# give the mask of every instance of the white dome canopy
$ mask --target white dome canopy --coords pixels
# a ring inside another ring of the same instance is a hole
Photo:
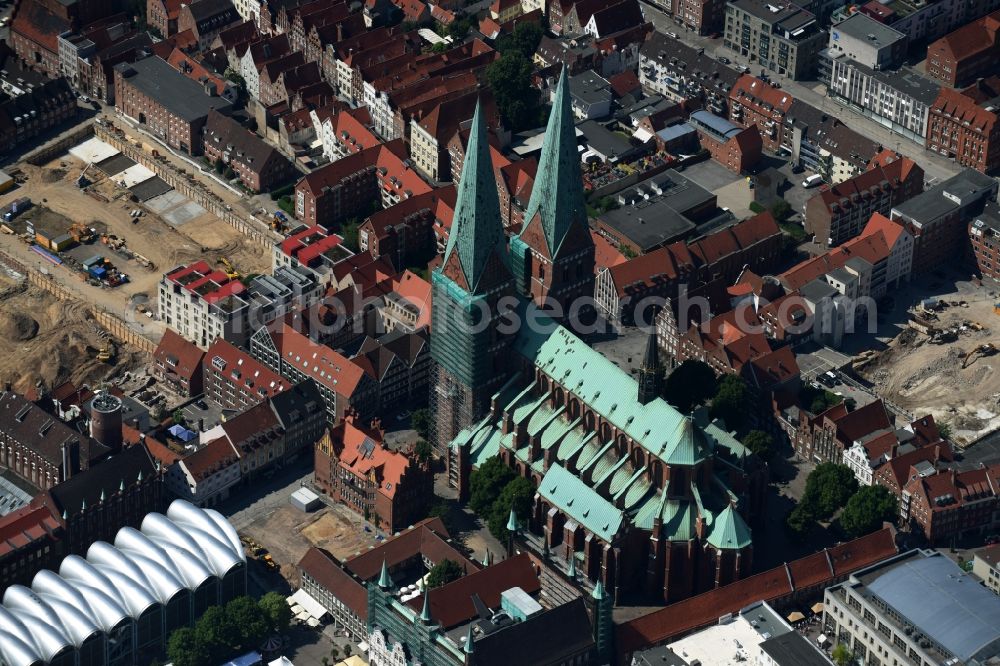
[[[57,572],[42,570],[33,579],[31,588],[15,585],[6,590],[0,610],[0,662],[10,666],[25,666],[48,661],[68,648],[78,648],[95,633],[111,631],[125,620],[134,620],[154,606],[167,604],[179,591],[196,589],[210,579],[222,577],[246,561],[237,533],[219,513],[198,508],[182,500],[175,500],[165,515],[153,513],[145,516],[141,531],[130,528],[120,529],[113,543],[96,542],[89,548],[86,559],[76,555],[65,557]]]

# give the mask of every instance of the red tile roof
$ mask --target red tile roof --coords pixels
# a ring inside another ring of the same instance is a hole
[[[339,560],[326,550],[314,547],[310,547],[297,566],[306,573],[325,589],[331,592],[334,596],[363,621],[367,620],[367,591],[363,583],[349,572],[345,570]]]
[[[349,398],[354,395],[364,376],[364,371],[349,359],[328,346],[315,342],[306,335],[286,323],[282,325],[279,352],[284,362],[295,366],[298,370],[318,383],[333,391],[339,396]]]
[[[476,594],[487,608],[495,609],[501,606],[501,592],[518,586],[531,596],[541,592],[541,583],[531,560],[527,553],[523,553],[462,577],[441,587],[430,590],[430,613],[433,620],[447,630],[477,617],[477,612],[472,601],[472,596]],[[407,602],[414,610],[421,611],[423,604],[423,594]]]
[[[11,25],[11,32],[21,35],[45,48],[54,54],[58,54],[58,35],[66,31],[71,30],[72,26],[61,17],[49,11],[41,4],[35,0],[24,0],[16,5],[16,10]]]
[[[33,506],[29,505],[0,517],[0,558],[33,542],[49,535],[54,535],[61,526],[60,522],[47,506]]]
[[[159,364],[169,369],[183,379],[190,381],[201,369],[201,364],[205,353],[193,343],[187,340],[168,327],[154,352],[154,360]]]
[[[928,57],[938,51],[956,61],[960,61],[993,48],[997,40],[997,33],[1000,28],[1000,12],[995,12],[978,20],[963,26],[932,43],[927,47]]]
[[[224,437],[219,437],[209,442],[202,448],[184,458],[182,463],[196,481],[200,481],[238,462],[239,456],[228,439]]]
[[[352,474],[363,479],[373,479],[376,483],[378,493],[390,499],[394,497],[402,479],[406,473],[411,461],[409,457],[403,453],[386,448],[382,440],[382,433],[368,428],[363,428],[356,424],[354,417],[346,417],[336,428],[341,431],[335,439],[344,443],[339,455],[340,466]],[[369,441],[373,446],[367,450],[364,445]]]
[[[346,560],[343,564],[353,573],[365,581],[374,580],[379,574],[384,560],[390,569],[421,555],[434,564],[449,558],[463,566],[467,572],[477,571],[481,568],[478,564],[468,559],[454,546],[449,542],[451,537],[440,518],[428,518],[418,523],[413,527],[387,540],[377,547],[366,551]]]
[[[891,530],[885,529],[806,557],[671,605],[620,625],[617,629],[617,650],[627,655],[644,648],[668,642],[696,629],[716,623],[721,616],[732,613],[756,601],[773,601],[785,598],[797,590],[828,585],[840,578],[895,554],[896,548]]]
[[[619,265],[627,261],[626,257],[620,252],[618,248],[595,230],[591,230],[591,234],[595,248],[595,273],[600,271],[601,269]]]
[[[242,350],[221,338],[217,338],[203,356],[203,367],[206,372],[212,372],[217,363],[223,364],[225,369],[219,372],[228,382],[244,386],[260,397],[262,389],[264,394],[261,398],[269,397],[290,388],[290,382],[276,373]]]
[[[782,115],[787,114],[795,99],[787,92],[774,87],[755,77],[745,73],[736,82],[730,92],[730,97],[739,101],[743,105],[751,104],[758,111],[767,115]]]
[[[998,118],[996,113],[988,110],[980,105],[983,95],[979,93],[978,83],[962,91],[957,91],[947,87],[942,87],[936,100],[932,105],[931,112],[944,115],[956,122],[986,134],[990,133]]]

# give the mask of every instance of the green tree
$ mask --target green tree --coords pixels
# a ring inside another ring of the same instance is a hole
[[[197,641],[207,648],[210,657],[214,660],[219,660],[240,645],[240,630],[228,617],[223,607],[219,606],[210,606],[197,622],[194,630]]]
[[[488,519],[490,511],[503,490],[515,475],[503,462],[500,457],[496,456],[487,460],[477,469],[472,472],[469,479],[470,487],[469,507],[477,514],[483,518]]]
[[[715,375],[711,368],[703,362],[689,359],[684,361],[668,375],[665,383],[664,396],[665,400],[683,413],[689,413],[695,406],[699,405],[714,394],[716,390],[716,380]]]
[[[523,477],[518,476],[508,482],[493,505],[488,522],[488,527],[492,535],[501,541],[505,541],[509,536],[507,525],[512,507],[519,521],[523,521],[530,515],[535,489],[533,482]]]
[[[855,538],[871,533],[881,527],[883,521],[895,522],[898,512],[898,503],[896,497],[883,486],[866,486],[859,489],[848,501],[840,517],[840,524],[848,535]]]
[[[264,595],[258,602],[259,608],[267,624],[270,631],[276,633],[282,633],[288,630],[291,622],[292,616],[291,610],[285,599],[281,594],[272,591]]]
[[[419,461],[424,462],[430,460],[433,454],[432,448],[426,440],[420,438],[415,445],[414,451]]]
[[[205,666],[211,662],[209,653],[204,644],[199,641],[193,628],[183,627],[174,631],[169,638],[167,646],[167,655],[170,661],[176,666]]]
[[[225,607],[225,613],[231,623],[239,630],[240,644],[243,648],[253,648],[267,635],[269,627],[267,621],[263,616],[257,603],[250,596],[241,596],[229,601]]]
[[[758,430],[751,430],[743,439],[743,444],[752,452],[765,461],[769,460],[775,455],[773,437],[768,433]]]
[[[221,157],[216,159],[214,166],[216,173],[221,175],[224,171],[226,167]]]
[[[338,661],[340,653],[339,649],[337,645],[333,645],[330,652],[330,656],[334,662]]]
[[[801,502],[789,513],[786,519],[786,526],[793,535],[800,538],[805,537],[813,526],[815,519],[808,504]]]
[[[247,88],[245,79],[238,71],[230,67],[226,69],[224,75],[226,79],[234,83],[237,87],[241,98],[245,98],[247,93]]]
[[[847,466],[835,463],[826,462],[818,465],[808,476],[802,502],[807,504],[817,520],[824,520],[832,516],[835,512],[846,504],[851,497],[857,491],[858,485],[853,473]]]
[[[787,201],[780,199],[771,206],[771,213],[778,222],[783,222],[789,217],[792,211],[791,205]]]
[[[849,648],[844,643],[837,643],[832,652],[831,657],[837,666],[848,666],[853,660],[853,656]]]
[[[516,52],[530,61],[533,57],[540,43],[543,33],[541,26],[533,22],[519,22],[512,34],[499,38],[498,49],[501,53]]]
[[[431,47],[431,52],[436,53],[443,53],[449,50],[449,45],[445,42],[438,42]]]
[[[232,180],[236,175],[235,171],[230,167],[227,166],[224,173],[224,178],[227,180]]]
[[[430,430],[430,412],[427,408],[414,410],[411,415],[411,426],[417,433],[421,439],[428,439]]]
[[[353,252],[358,253],[360,250],[358,239],[358,232],[360,225],[358,218],[352,218],[342,223],[340,233],[344,240],[344,245]]]
[[[176,409],[172,414],[172,419],[175,424],[182,425],[184,424],[186,420],[184,414],[184,412],[180,409]]]
[[[433,589],[447,584],[462,577],[464,572],[461,566],[453,560],[445,559],[436,564],[429,572],[427,580],[427,585],[428,589]]]
[[[939,434],[941,438],[946,440],[950,440],[953,434],[953,428],[949,422],[941,422],[936,424],[938,429]]]
[[[432,518],[440,518],[446,529],[449,533],[453,533],[457,531],[454,527],[451,515],[451,510],[449,504],[443,500],[439,499],[431,507],[428,512],[428,516]]]
[[[502,53],[501,57],[489,65],[485,71],[485,80],[493,94],[502,119],[506,127],[515,131],[519,131],[530,128],[538,122],[539,91],[531,83],[531,78],[534,68],[530,58],[522,54],[520,50],[512,48]]]
[[[637,256],[636,252],[629,246],[624,243],[620,243],[618,247],[619,252],[627,259],[631,259]]]
[[[460,41],[464,39],[468,34],[472,26],[471,21],[465,17],[457,17],[449,25],[444,28],[444,32],[455,40]]]
[[[720,418],[725,422],[727,428],[740,433],[744,430],[747,415],[746,410],[746,403],[748,399],[748,393],[745,381],[737,375],[727,374],[720,381],[711,405],[711,417]]]
[[[352,653],[352,647],[350,643],[349,643],[345,645],[343,649],[345,658],[350,657]]]

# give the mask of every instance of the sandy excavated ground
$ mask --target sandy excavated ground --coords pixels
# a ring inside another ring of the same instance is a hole
[[[297,576],[297,564],[312,545],[326,549],[339,559],[344,560],[366,550],[376,543],[373,533],[365,532],[360,524],[354,523],[328,507],[307,515],[288,504],[279,508],[245,528],[241,531],[269,550],[275,561],[281,565],[282,576],[294,583]]]
[[[206,213],[175,229],[148,209],[135,225],[129,213],[142,205],[121,198],[122,190],[95,167],[88,168],[85,176],[93,181],[92,189],[109,201],[104,204],[74,185],[85,165],[68,153],[42,167],[22,166],[27,182],[0,197],[0,206],[25,195],[58,213],[97,229],[99,233],[109,233],[125,239],[129,249],[143,256],[154,264],[155,268],[148,271],[130,263],[126,266],[133,283],[117,290],[126,295],[141,293],[155,296],[157,283],[163,272],[176,265],[202,259],[214,265],[220,256],[226,256],[244,274],[268,272],[270,268],[270,255],[217,217]]]
[[[133,354],[122,348],[116,349],[117,355],[111,364],[96,361],[97,351],[108,344],[105,333],[87,316],[84,304],[61,302],[40,289],[19,285],[4,276],[0,284],[0,381],[11,382],[15,391],[26,392],[40,384],[47,391],[70,379],[78,385],[86,383],[92,386],[138,366],[143,362],[141,355]]]
[[[958,340],[943,344],[931,344],[928,336],[913,330],[905,329],[891,341],[875,362],[859,371],[865,378],[874,383],[877,393],[918,416],[928,413],[952,426],[955,442],[961,445],[1000,427],[1000,354],[992,356],[975,356],[967,368],[961,368],[968,353],[983,344],[991,343],[1000,347],[1000,317],[993,311],[995,298],[985,286],[943,296],[944,301],[965,301],[968,307],[950,306],[937,313],[939,319],[932,323],[942,329],[959,328]],[[980,332],[962,325],[975,321],[985,327]]]

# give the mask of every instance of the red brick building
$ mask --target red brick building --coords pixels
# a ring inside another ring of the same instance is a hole
[[[742,127],[748,127],[756,125],[761,135],[764,149],[770,152],[777,152],[781,146],[784,129],[784,121],[795,99],[788,93],[772,86],[750,75],[742,75],[730,91],[730,121]]]
[[[318,441],[315,450],[315,479],[318,487],[337,501],[346,505],[386,532],[393,533],[400,531],[425,516],[433,495],[433,475],[429,461],[420,462],[413,451],[393,451],[383,445],[384,432],[377,420],[368,427],[362,426],[354,414],[350,414]]]
[[[178,32],[178,19],[182,5],[182,0],[147,0],[146,10],[147,24],[151,29],[155,28],[163,38],[172,36]]]
[[[179,33],[190,30],[198,42],[200,48],[204,49],[210,45],[220,31],[241,21],[241,17],[230,0],[195,0],[194,2],[182,4],[177,19],[177,29]]]
[[[797,457],[812,462],[829,462],[842,463],[844,451],[851,447],[854,442],[875,433],[894,430],[894,417],[886,408],[880,399],[849,413],[844,401],[814,416],[804,409],[800,410],[797,429],[792,438],[792,445]]]
[[[927,148],[954,159],[960,164],[988,174],[1000,167],[1000,125],[995,103],[1000,97],[1000,77],[991,77],[960,91],[942,87],[929,112],[927,128]]]
[[[926,71],[927,75],[953,87],[969,84],[977,78],[990,75],[995,69],[997,57],[1000,53],[1000,42],[997,37],[1000,26],[1000,12],[996,12],[966,25],[931,43],[927,48]]]
[[[202,361],[205,353],[193,343],[183,338],[171,328],[167,328],[154,353],[152,371],[157,378],[170,384],[183,396],[189,397],[201,394],[203,390],[203,376]]]
[[[929,542],[936,544],[954,543],[959,538],[971,536],[985,536],[995,534],[1000,526],[1000,464],[965,471],[945,470],[929,475],[914,474],[904,487],[900,504],[901,518],[922,531]]]
[[[668,643],[702,628],[718,624],[720,617],[734,613],[755,602],[765,601],[780,610],[802,607],[803,603],[818,598],[826,587],[846,579],[852,573],[896,554],[894,535],[889,528],[815,553],[713,590],[667,606],[616,626],[616,649],[619,654],[627,656],[636,651]]]
[[[435,226],[442,223],[437,216],[440,210],[454,211],[456,192],[452,185],[404,200],[393,206],[370,215],[360,226],[358,232],[359,249],[363,252],[369,252],[373,258],[385,260],[400,271],[419,262],[425,262],[436,254]]]
[[[115,107],[126,116],[146,126],[151,133],[171,147],[195,155],[202,153],[203,141],[202,131],[210,111],[228,112],[232,106],[228,101],[215,95],[215,87],[211,85],[205,87],[181,74],[162,59],[154,56],[129,64],[120,64],[115,67]]]
[[[689,124],[695,128],[701,146],[709,151],[712,157],[728,169],[738,174],[755,166],[761,160],[763,143],[759,129],[756,125],[742,128],[706,111],[697,111],[691,114]]]
[[[64,529],[62,524],[48,508],[39,506],[26,506],[0,517],[0,589],[17,584],[28,586],[37,572],[42,569],[56,570],[64,554],[60,543]]]
[[[208,349],[203,358],[204,392],[207,397],[225,409],[243,411],[256,404],[289,388],[291,383],[245,352],[223,339],[217,339]]]
[[[671,7],[673,16],[691,30],[701,35],[722,31],[726,4],[726,0],[671,0]]]
[[[255,193],[269,191],[291,180],[298,173],[293,164],[274,148],[232,119],[212,109],[208,115],[204,130],[204,152],[206,157],[212,161],[220,160],[237,174],[244,185]]]
[[[805,229],[815,235],[817,241],[832,247],[843,243],[860,234],[874,213],[888,216],[893,207],[923,192],[924,170],[909,158],[896,156],[892,151],[883,151],[873,162],[869,170],[848,180],[823,189],[805,203]]]
[[[349,218],[370,212],[373,206],[388,207],[404,199],[428,192],[432,189],[408,163],[408,156],[403,140],[398,139],[343,158],[321,168],[302,178],[295,187],[295,217],[310,226],[318,224],[331,229]]]
[[[983,212],[969,223],[969,236],[972,255],[979,273],[982,276],[1000,280],[1000,210],[995,202],[988,202]]]

